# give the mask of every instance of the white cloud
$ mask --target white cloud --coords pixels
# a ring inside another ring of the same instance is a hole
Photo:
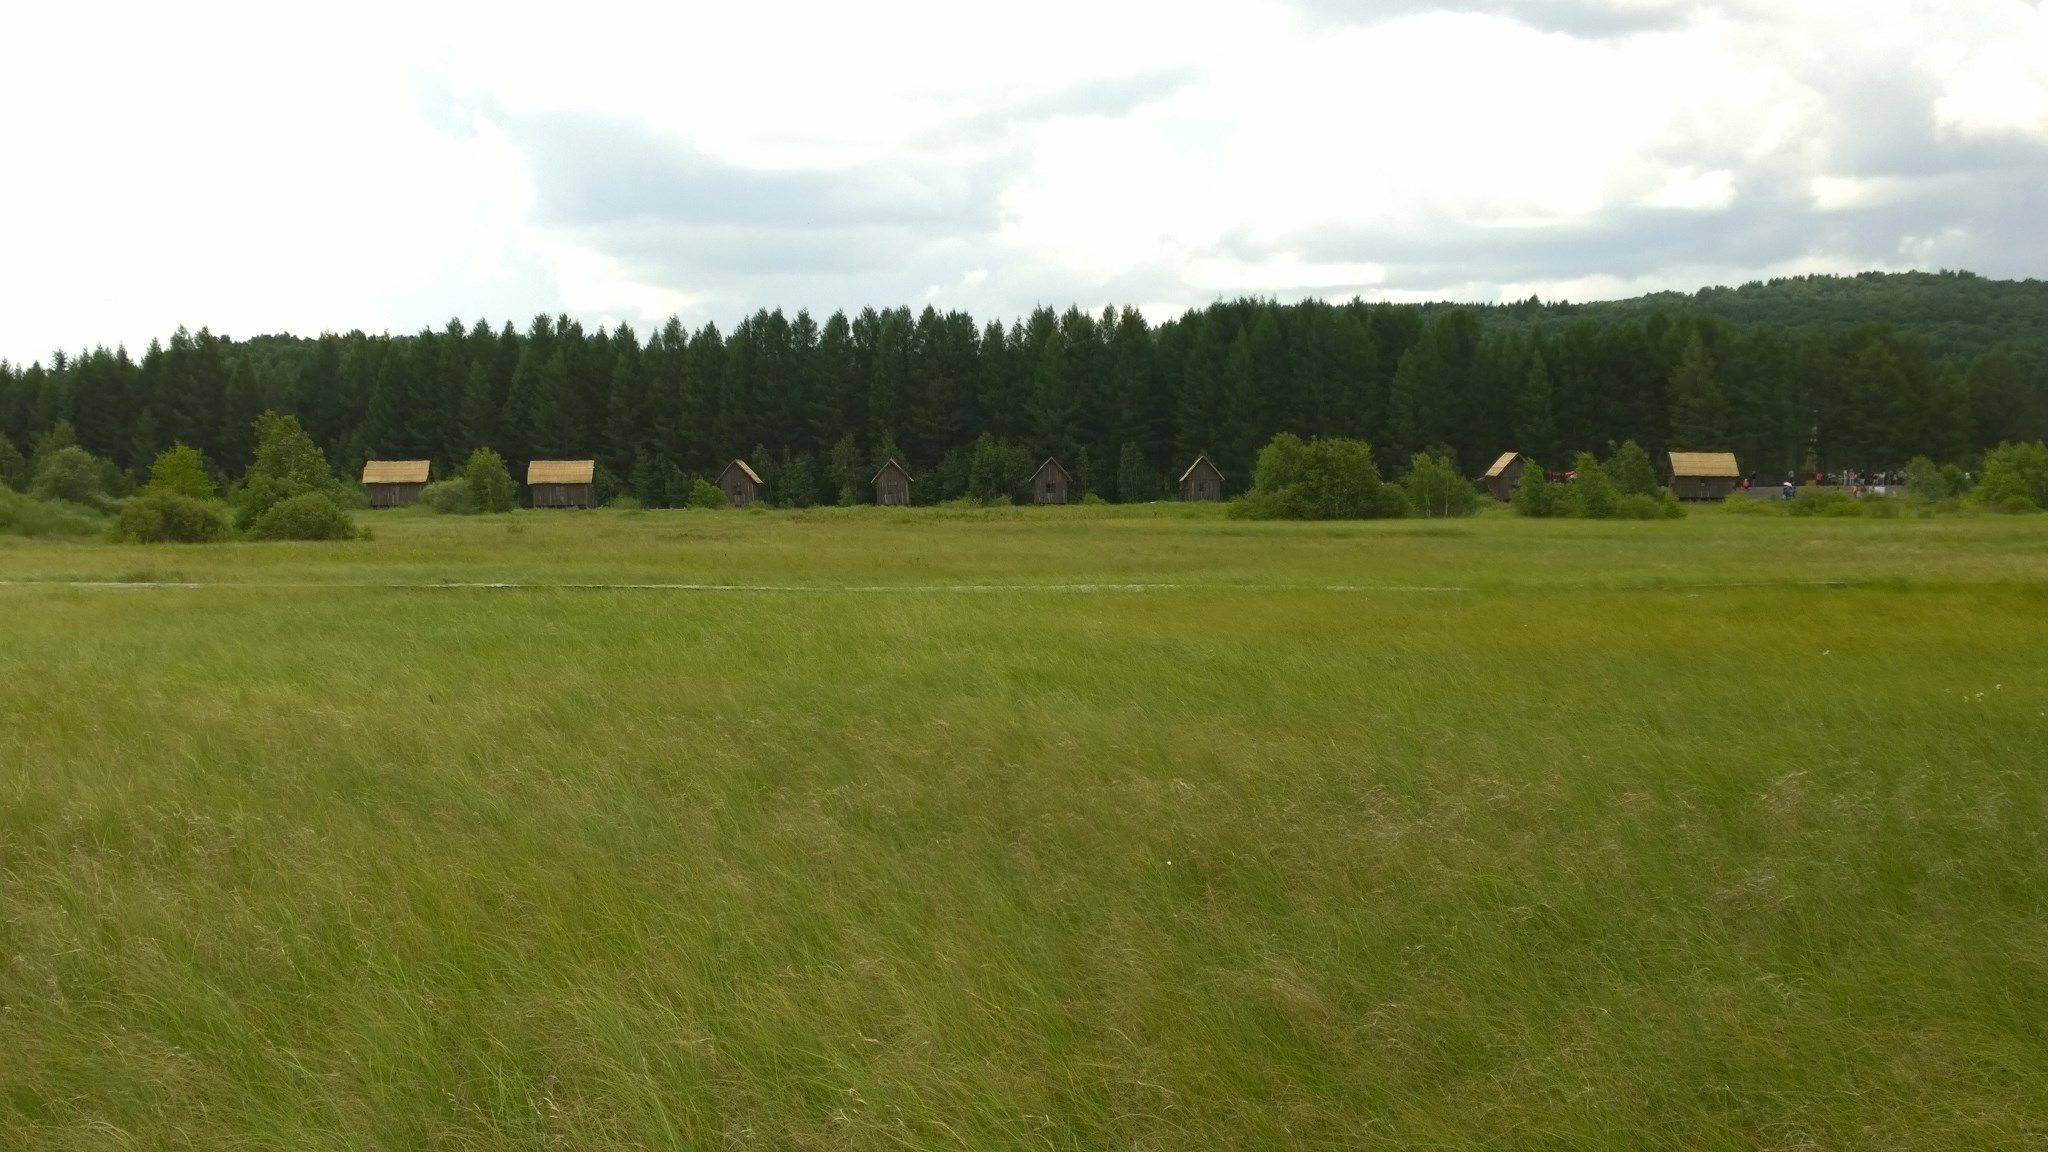
[[[0,186],[0,356],[24,358],[101,341],[139,344],[181,323],[230,331],[415,328],[457,315],[514,319],[561,308],[592,320],[729,319],[760,306],[828,308],[919,299],[1005,316],[1042,303],[1140,301],[1152,315],[1242,292],[1412,297],[1589,294],[1925,260],[1974,262],[1991,274],[2041,274],[2039,162],[2048,154],[2048,4],[2005,0],[1418,0],[1371,10],[1310,0],[1052,0],[1026,7],[906,0],[764,4],[406,5],[381,0],[338,15],[275,5],[41,5],[9,15],[15,52],[0,73],[0,145],[11,174]],[[541,146],[541,124],[621,124],[620,153]]]

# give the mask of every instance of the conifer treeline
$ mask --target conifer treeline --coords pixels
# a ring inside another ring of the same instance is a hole
[[[1009,326],[927,308],[813,317],[761,311],[728,332],[671,322],[645,338],[628,327],[590,330],[566,318],[536,317],[523,332],[480,322],[406,336],[259,337],[242,342],[182,330],[138,359],[105,349],[21,368],[0,364],[0,430],[21,446],[64,419],[87,450],[137,470],[174,441],[197,447],[232,477],[249,464],[253,417],[268,409],[295,413],[345,475],[367,458],[432,457],[443,474],[484,445],[518,465],[531,458],[594,457],[622,489],[662,503],[681,477],[710,474],[737,455],[829,496],[853,470],[898,454],[921,476],[921,500],[963,486],[971,445],[986,433],[1017,454],[1067,460],[1081,490],[1119,499],[1152,498],[1189,457],[1207,451],[1240,487],[1259,446],[1277,432],[1363,438],[1396,470],[1417,450],[1446,447],[1469,475],[1507,447],[1552,463],[1631,438],[1651,450],[1732,448],[1748,470],[1772,479],[1794,469],[1890,468],[1917,454],[1959,462],[2001,441],[2048,435],[2048,385],[2038,364],[1995,348],[1961,361],[1932,359],[1916,334],[1877,324],[1833,332],[1738,324],[1689,310],[1557,327],[1517,321],[1501,310],[1237,300],[1153,326],[1134,310],[1040,310]]]

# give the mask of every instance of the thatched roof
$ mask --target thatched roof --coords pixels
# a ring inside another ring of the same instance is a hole
[[[594,460],[533,460],[528,466],[526,483],[530,485],[543,484],[562,484],[575,485],[592,483],[594,479]]]
[[[1071,474],[1054,458],[1047,458],[1033,474],[1034,483],[1038,476],[1044,474],[1048,468],[1055,470],[1063,477],[1071,481]]]
[[[736,468],[749,480],[757,486],[764,482],[745,460],[735,458],[720,472],[719,481],[722,485],[725,475]]]
[[[1205,455],[1199,455],[1196,459],[1179,478],[1179,482],[1183,483],[1195,472],[1197,468],[1205,464],[1221,479],[1223,474]]]
[[[1673,451],[1668,454],[1673,477],[1739,479],[1741,475],[1735,454],[1728,452],[1699,452]]]
[[[883,475],[893,468],[904,476],[905,481],[909,483],[915,483],[905,467],[891,457],[877,472],[872,480],[871,484],[880,480]]]
[[[371,460],[364,463],[361,480],[362,484],[423,484],[429,480],[430,464],[429,460]]]
[[[1484,474],[1484,479],[1493,479],[1501,477],[1520,454],[1514,451],[1509,451],[1501,454]]]

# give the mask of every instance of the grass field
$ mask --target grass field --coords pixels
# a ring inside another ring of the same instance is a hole
[[[1682,521],[1246,524],[1200,509],[368,516],[366,543],[138,548],[0,539],[0,1149],[990,1148],[2023,1148],[2048,1142],[2048,524],[2033,518],[1806,521],[1708,511]]]

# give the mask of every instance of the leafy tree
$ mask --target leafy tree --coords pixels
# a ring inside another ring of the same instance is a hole
[[[201,501],[217,499],[218,491],[206,468],[204,458],[198,450],[181,443],[168,448],[158,456],[151,466],[148,483],[144,487],[144,493],[166,492]]]
[[[1525,460],[1525,464],[1511,499],[1511,507],[1516,515],[1534,518],[1548,518],[1568,515],[1571,511],[1568,495],[1562,486],[1551,482],[1542,466],[1533,460]]]
[[[2048,447],[2039,441],[2003,443],[1986,456],[1981,477],[1973,494],[1974,498],[1992,509],[2005,512],[2034,511],[2048,507]]]
[[[471,454],[460,475],[471,510],[482,513],[499,513],[512,511],[516,501],[516,487],[503,459],[497,452],[489,448],[477,448]]]
[[[1569,492],[1573,514],[1582,518],[1597,519],[1612,518],[1618,514],[1621,494],[1600,464],[1591,453],[1581,452],[1575,456],[1574,474],[1569,483]]]
[[[256,446],[253,462],[241,488],[236,511],[236,527],[249,532],[277,504],[302,495],[319,494],[333,502],[335,483],[326,459],[293,415],[267,411],[255,421]],[[294,517],[308,516],[303,504]]]
[[[1359,519],[1401,516],[1406,512],[1406,502],[1399,490],[1383,484],[1368,444],[1345,438],[1321,438],[1305,443],[1289,432],[1274,436],[1258,455],[1252,490],[1232,505],[1232,514],[1257,518],[1308,519]]]
[[[791,507],[808,508],[820,502],[815,470],[809,454],[799,454],[792,457],[781,478],[781,503]]]
[[[700,509],[712,510],[729,508],[730,503],[722,490],[712,481],[700,477],[694,479],[691,486],[687,506]]]
[[[30,494],[43,499],[59,499],[81,504],[97,505],[105,494],[105,486],[99,461],[75,445],[66,445],[42,455]]]
[[[1430,518],[1461,517],[1473,515],[1478,510],[1479,496],[1473,485],[1462,476],[1448,455],[1418,453],[1412,458],[1410,470],[1402,482],[1410,508],[1419,515]]]
[[[1606,475],[1619,494],[1650,496],[1655,494],[1660,486],[1657,473],[1647,453],[1634,440],[1626,440],[1613,454],[1603,467]]]
[[[860,503],[864,482],[873,474],[867,471],[855,438],[850,432],[838,439],[831,450],[827,477],[836,490],[837,503],[844,507]]]

